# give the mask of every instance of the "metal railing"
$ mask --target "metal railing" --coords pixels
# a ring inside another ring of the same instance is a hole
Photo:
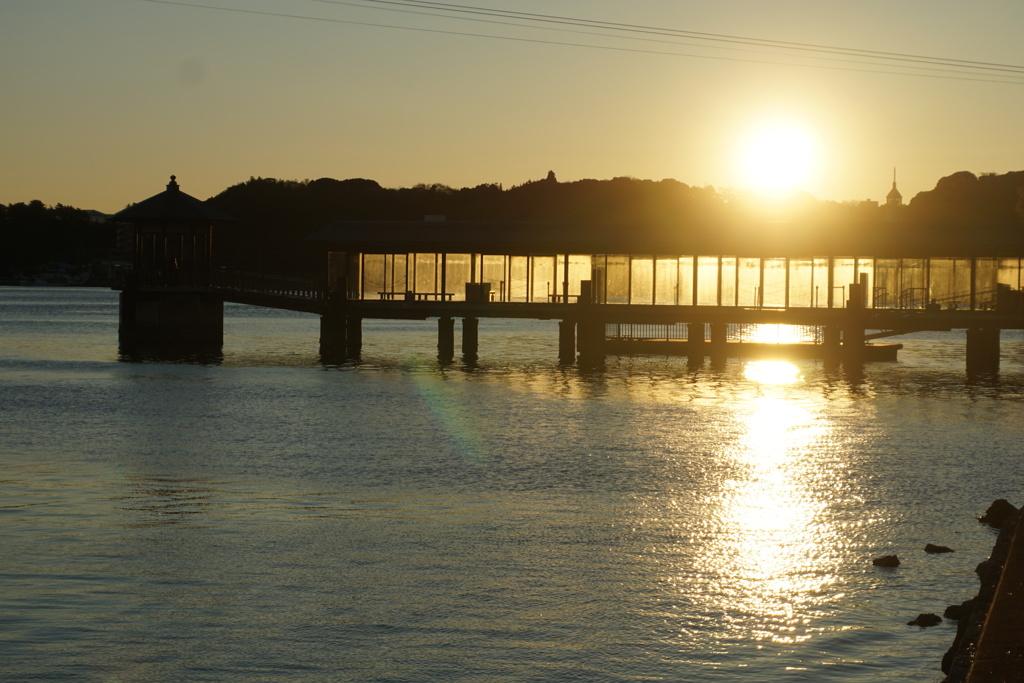
[[[209,272],[209,288],[215,291],[258,295],[315,301],[323,301],[326,297],[326,289],[323,284],[311,279],[298,278],[219,269]]]
[[[725,341],[770,344],[823,343],[824,335],[824,327],[816,325],[765,324],[761,323],[729,323],[726,327]],[[654,324],[638,323],[611,323],[606,325],[606,335],[608,339],[641,341],[682,341],[689,338],[689,323]],[[706,327],[698,338],[709,339]]]

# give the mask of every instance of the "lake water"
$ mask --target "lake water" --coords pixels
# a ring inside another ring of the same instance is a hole
[[[1024,337],[1004,332],[999,377],[967,378],[962,332],[904,337],[899,362],[866,364],[861,374],[828,370],[818,361],[801,361],[782,379],[769,364],[735,360],[720,368],[689,368],[685,358],[609,358],[607,370],[587,371],[557,365],[557,322],[481,322],[479,364],[437,366],[434,322],[364,322],[364,361],[340,368],[320,365],[316,317],[228,304],[223,357],[218,363],[127,363],[117,355],[117,294],[99,289],[0,288],[0,520],[0,679],[15,681],[936,681],[956,624],[920,629],[905,622],[975,595],[974,567],[990,552],[995,534],[975,521],[995,497],[1024,503]],[[895,552],[904,563],[896,570],[874,568],[870,559]],[[952,546],[954,554],[926,555],[926,542]]]

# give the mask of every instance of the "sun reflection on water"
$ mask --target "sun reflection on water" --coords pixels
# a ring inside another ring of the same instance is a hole
[[[767,344],[797,344],[814,342],[816,338],[816,329],[812,326],[808,326],[785,324],[773,324],[753,324],[743,326],[740,332],[739,341],[752,343]]]
[[[758,383],[771,385],[790,384],[800,381],[799,368],[791,363],[784,361],[761,360],[747,363],[743,369],[744,378]]]
[[[787,387],[800,381],[797,367],[788,363],[760,361],[747,364],[744,375],[758,384],[757,394],[740,399],[730,415],[729,440],[721,445],[718,455],[724,476],[707,493],[701,547],[695,556],[689,583],[678,576],[672,584],[687,596],[698,614],[717,616],[737,638],[791,647],[812,637],[817,630],[815,624],[825,605],[841,597],[837,586],[843,545],[839,530],[828,521],[827,511],[841,485],[836,478],[836,454],[831,452],[832,428],[824,416],[825,407],[810,395]],[[694,577],[703,586],[693,586]]]
[[[722,527],[711,554],[719,557],[718,571],[727,586],[725,601],[745,613],[762,615],[764,624],[754,629],[754,637],[780,642],[797,642],[808,637],[806,615],[799,608],[835,579],[826,562],[830,531],[815,520],[819,509],[826,504],[815,481],[823,475],[815,464],[815,445],[827,432],[827,426],[820,423],[810,409],[785,398],[768,396],[755,399],[737,416],[746,430],[730,456],[738,466],[737,477],[725,482],[718,501],[718,520]]]

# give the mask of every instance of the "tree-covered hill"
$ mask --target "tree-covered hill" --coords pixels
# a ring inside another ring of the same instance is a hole
[[[324,178],[304,181],[256,178],[231,186],[207,201],[239,219],[236,223],[218,228],[215,253],[219,263],[232,267],[287,274],[315,274],[324,266],[321,252],[304,238],[330,222],[341,220],[421,220],[426,216],[443,216],[452,221],[542,221],[622,223],[632,230],[666,230],[711,253],[789,252],[869,254],[888,245],[948,245],[954,247],[1001,245],[1024,249],[1024,171],[979,175],[962,170],[939,180],[934,189],[917,194],[907,205],[892,207],[873,203],[820,201],[806,195],[768,203],[730,190],[690,186],[672,179],[658,181],[629,178],[559,182],[552,171],[543,178],[507,188],[494,183],[462,188],[423,184],[407,188],[385,188],[373,180]],[[114,227],[97,222],[88,212],[60,205],[51,208],[37,201],[0,207],[0,235],[6,247],[0,252],[0,276],[6,279],[37,271],[56,261],[81,266],[116,255]]]
[[[98,274],[89,270],[98,262],[116,256],[116,239],[115,226],[84,210],[62,205],[50,207],[35,199],[28,203],[0,204],[0,280],[6,282],[34,281],[44,273],[62,273],[70,280],[87,281]]]

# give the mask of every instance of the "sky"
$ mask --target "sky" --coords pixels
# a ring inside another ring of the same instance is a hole
[[[400,0],[1,0],[0,5],[0,204],[35,200],[111,212],[162,191],[172,173],[184,191],[203,200],[254,176],[292,180],[369,178],[388,188],[438,183],[458,188],[496,182],[507,188],[554,173],[561,182],[626,176],[740,190],[783,177],[819,199],[884,201],[895,173],[905,201],[957,170],[996,174],[1024,169],[1024,49],[1018,35],[1024,20],[1024,4],[1018,0],[920,0],[841,2],[818,0],[682,2],[678,0],[473,0],[443,3]],[[798,141],[777,144],[758,176],[745,159],[778,130],[788,130]]]

